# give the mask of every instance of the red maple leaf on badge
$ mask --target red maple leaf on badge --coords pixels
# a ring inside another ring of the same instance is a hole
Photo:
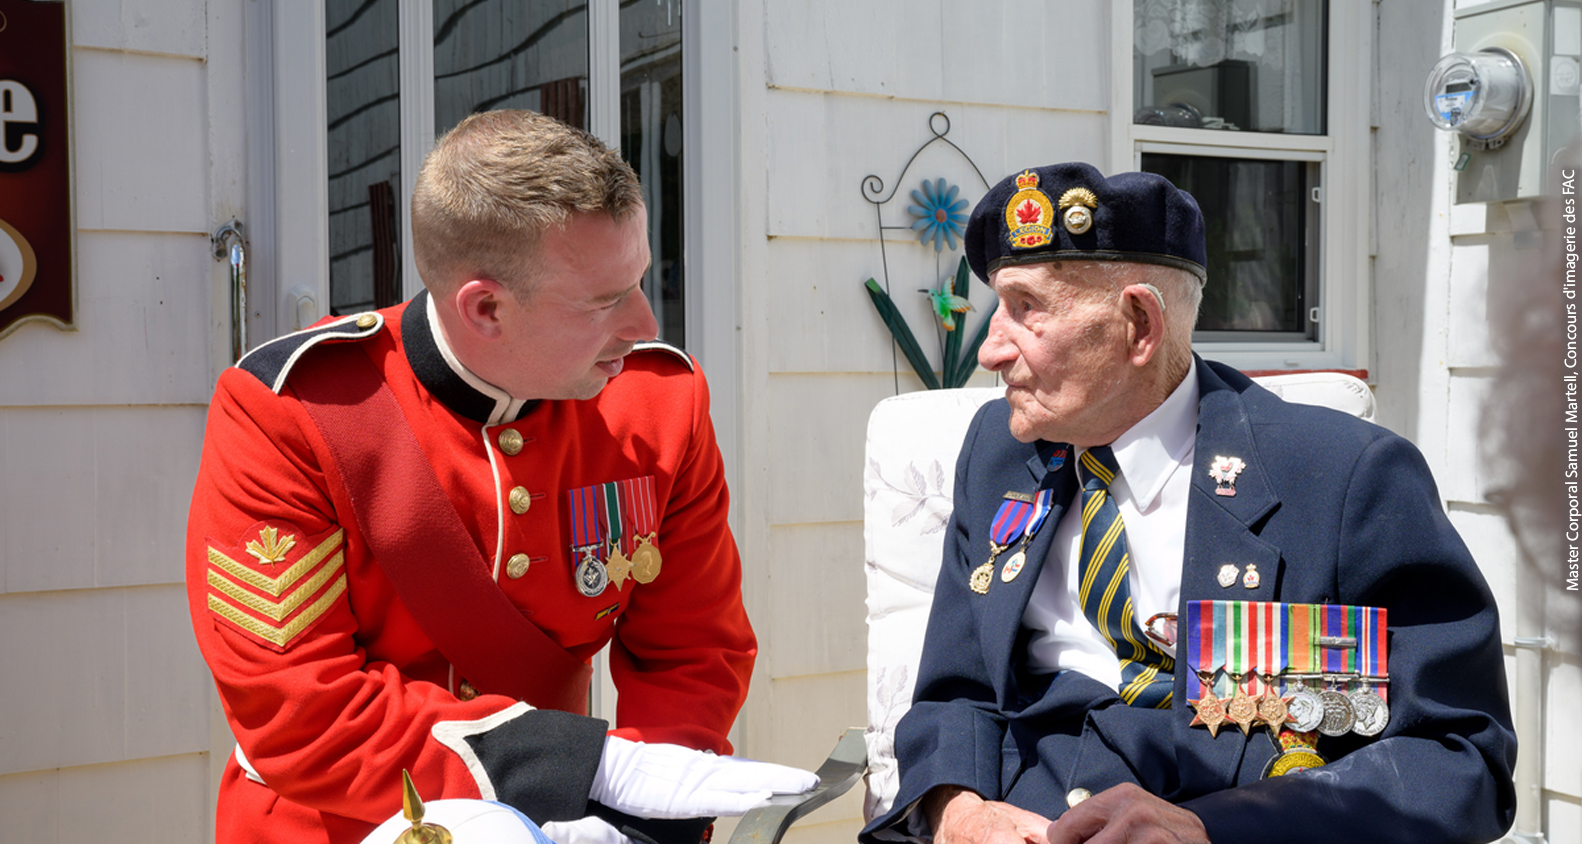
[[[1039,219],[1041,215],[1041,209],[1037,203],[1030,199],[1024,201],[1016,210],[1018,221],[1023,224],[1029,224],[1036,223]]]

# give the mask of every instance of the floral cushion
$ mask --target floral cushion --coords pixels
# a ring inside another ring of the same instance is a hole
[[[869,419],[864,476],[868,641],[868,765],[865,815],[868,819],[888,808],[899,786],[892,741],[896,724],[910,704],[914,677],[940,562],[945,528],[951,513],[955,462],[968,426],[980,405],[1004,395],[1003,387],[923,391],[899,395],[880,402]]]

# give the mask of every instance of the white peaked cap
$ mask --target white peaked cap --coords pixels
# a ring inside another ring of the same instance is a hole
[[[497,802],[474,799],[440,799],[423,802],[423,823],[442,826],[452,834],[454,844],[554,844],[532,821],[512,807]],[[363,839],[362,844],[392,844],[413,824],[398,812]]]

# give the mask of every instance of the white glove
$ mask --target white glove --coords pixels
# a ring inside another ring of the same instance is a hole
[[[819,784],[818,776],[800,769],[734,757],[722,757],[671,744],[633,742],[610,735],[606,740],[589,798],[629,815],[652,819],[677,819],[743,815],[774,794],[795,794],[812,790]]]
[[[598,817],[590,816],[574,821],[544,823],[540,828],[555,844],[637,844],[633,840],[624,835],[611,825]]]

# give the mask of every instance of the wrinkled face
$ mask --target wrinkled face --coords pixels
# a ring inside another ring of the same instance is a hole
[[[498,363],[491,379],[520,399],[591,399],[622,369],[623,359],[635,343],[656,338],[658,326],[640,284],[650,264],[646,212],[641,208],[618,223],[603,213],[574,213],[563,228],[549,230],[540,241],[534,282],[524,302],[508,295],[498,308],[502,329]]]
[[[988,335],[979,352],[979,364],[1001,375],[1011,411],[1010,432],[1021,442],[1044,440],[1086,447],[1110,443],[1131,423],[1123,413],[1135,372],[1127,356],[1128,324],[1121,314],[1119,293],[1103,276],[1083,278],[1087,264],[1066,262],[1003,267],[991,274],[990,283],[999,300]]]

